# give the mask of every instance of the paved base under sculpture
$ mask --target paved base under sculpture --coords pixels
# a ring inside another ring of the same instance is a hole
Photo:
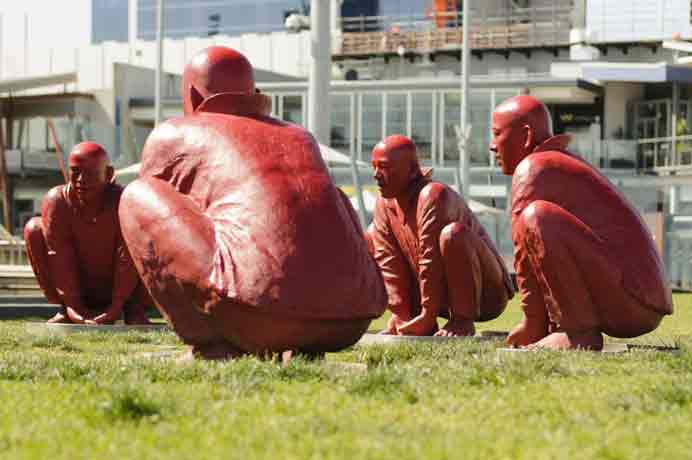
[[[483,331],[474,336],[454,337],[426,336],[412,336],[388,335],[368,333],[364,334],[357,345],[395,345],[405,343],[446,343],[452,341],[486,341],[503,340],[507,337],[507,332],[501,331]]]
[[[607,354],[619,354],[637,350],[642,351],[651,351],[673,353],[677,353],[681,350],[676,346],[662,346],[642,344],[612,343],[606,343],[601,351],[590,351],[594,353]],[[545,349],[508,348],[498,348],[497,353],[498,357],[510,357],[526,355],[537,351],[539,352],[547,350]]]
[[[61,324],[38,322],[30,322],[26,324],[26,331],[35,335],[57,334],[58,335],[68,335],[80,333],[115,333],[138,332],[165,331],[169,330],[168,326],[164,324],[140,325],[126,325],[122,324],[106,325]]]

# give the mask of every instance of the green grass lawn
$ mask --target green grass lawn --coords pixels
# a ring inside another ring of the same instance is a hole
[[[637,340],[645,343],[681,345],[680,354],[645,351],[608,355],[585,352],[537,352],[499,359],[496,353],[499,342],[462,342],[442,344],[407,344],[395,347],[358,347],[327,357],[327,364],[297,360],[284,368],[275,363],[248,358],[232,362],[179,365],[172,359],[152,358],[146,353],[181,347],[173,333],[90,334],[38,337],[27,334],[23,322],[0,323],[0,458],[55,459],[169,459],[309,459],[313,458],[422,459],[473,458],[494,459],[614,459],[691,458],[692,446],[692,296],[675,296],[677,312],[652,335]],[[480,325],[479,329],[508,330],[520,317],[515,302],[500,319]]]

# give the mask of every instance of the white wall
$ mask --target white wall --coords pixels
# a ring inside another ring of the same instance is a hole
[[[616,132],[621,128],[623,133],[626,133],[627,121],[627,102],[643,98],[643,85],[636,83],[614,82],[609,82],[605,84],[604,113],[603,131],[605,139],[613,139]]]
[[[88,91],[113,88],[113,63],[127,63],[139,66],[154,68],[156,60],[156,43],[152,41],[138,41],[131,51],[128,43],[113,42],[91,45],[88,34],[78,39],[74,36],[68,40],[58,40],[59,46],[42,42],[35,44],[29,40],[29,48],[24,47],[23,34],[23,13],[20,13],[20,22],[2,30],[1,35],[3,40],[0,44],[0,78],[18,78],[76,71],[78,75],[77,91]],[[288,75],[307,78],[309,70],[309,32],[293,33],[278,32],[269,34],[251,34],[237,37],[217,36],[208,38],[166,39],[164,43],[164,72],[181,74],[185,65],[196,52],[211,45],[223,45],[232,47],[245,54],[255,67]],[[59,36],[55,29],[68,28],[68,24],[53,24],[52,29],[54,35]],[[5,40],[4,35],[12,35],[11,45]]]
[[[0,78],[9,78],[42,73],[51,66],[50,49],[73,49],[89,43],[91,38],[91,0],[0,0],[0,52],[3,56],[0,60]]]
[[[690,0],[587,0],[586,25],[590,42],[628,42],[646,40],[659,40],[670,39],[675,32],[680,33],[682,38],[692,38],[692,27],[690,23]]]

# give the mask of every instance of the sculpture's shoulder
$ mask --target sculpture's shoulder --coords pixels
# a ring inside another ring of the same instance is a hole
[[[69,202],[67,198],[67,185],[59,185],[50,189],[43,198],[43,204],[42,204],[44,212],[60,212],[69,208]]]
[[[418,210],[447,206],[451,203],[460,202],[464,202],[460,195],[447,185],[436,181],[431,181],[422,186],[418,195]]]
[[[150,154],[152,150],[156,150],[163,146],[180,141],[183,137],[183,129],[186,124],[185,117],[178,117],[169,119],[161,123],[151,131],[148,137],[143,150],[142,156],[144,160],[145,155]]]
[[[569,181],[586,176],[593,175],[593,168],[588,165],[585,161],[575,155],[559,151],[544,151],[531,154],[521,161],[518,165],[513,176],[512,182],[515,187],[524,185],[560,181]]]

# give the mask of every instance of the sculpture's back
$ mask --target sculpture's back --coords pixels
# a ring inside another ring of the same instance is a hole
[[[650,232],[634,208],[605,176],[583,160],[564,151],[549,150],[549,146],[543,146],[547,150],[534,153],[521,162],[513,178],[513,218],[519,216],[524,209],[537,199],[555,203],[580,220],[598,236],[603,251],[613,263],[613,269],[618,271],[622,279],[622,287],[633,296],[660,313],[668,314],[672,313],[672,303],[662,262]]]
[[[373,260],[369,255],[358,223],[354,221],[348,209],[350,205],[332,183],[313,137],[302,128],[261,116],[246,117],[211,111],[206,107],[202,107],[193,115],[169,121],[152,134],[144,149],[141,175],[167,181],[180,192],[189,196],[213,222],[217,246],[213,264],[206,275],[211,281],[211,287],[222,296],[244,304],[291,316],[315,318],[372,318],[382,313],[381,283]]]
[[[141,178],[126,189],[121,208],[123,232],[136,265],[157,304],[184,340],[192,345],[221,339],[244,351],[280,351],[287,348],[319,350],[337,349],[357,341],[371,319],[382,314],[386,301],[382,279],[368,251],[359,223],[348,200],[332,183],[314,139],[305,129],[270,118],[268,98],[255,90],[249,65],[243,56],[229,49],[214,47],[203,52],[187,67],[183,83],[185,116],[165,122],[154,130],[144,147]],[[223,78],[238,77],[224,83]]]

